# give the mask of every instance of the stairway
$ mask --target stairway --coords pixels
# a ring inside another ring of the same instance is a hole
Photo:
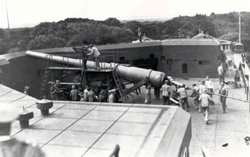
[[[123,86],[118,76],[114,70],[112,73],[116,86],[118,90],[118,92],[121,98],[123,98],[125,96],[123,92],[124,87]]]

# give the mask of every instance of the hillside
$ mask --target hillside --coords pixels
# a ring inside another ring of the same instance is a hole
[[[194,16],[181,16],[165,21],[130,21],[122,22],[114,18],[109,18],[103,21],[97,21],[88,19],[76,18],[70,18],[57,22],[43,22],[36,26],[31,28],[21,28],[6,30],[0,28],[0,53],[2,54],[11,51],[17,51],[29,49],[35,49],[59,47],[70,46],[88,43],[93,43],[100,45],[114,43],[130,42],[137,39],[137,30],[140,26],[149,38],[155,39],[178,38],[189,38],[194,36],[201,30],[217,38],[234,41],[238,42],[238,20],[239,16],[237,12],[232,12],[225,14],[217,14],[213,13],[209,16],[198,14]],[[242,42],[244,45],[246,51],[250,51],[250,12],[241,12],[242,22]]]

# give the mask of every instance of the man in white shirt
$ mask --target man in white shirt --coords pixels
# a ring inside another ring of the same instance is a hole
[[[90,44],[88,48],[89,53],[87,54],[88,56],[93,55],[95,64],[95,68],[96,70],[100,70],[100,62],[99,64],[100,60],[100,53],[98,49],[94,46],[91,44]]]
[[[199,95],[200,95],[206,91],[205,81],[202,81],[198,88],[199,88]],[[201,109],[201,105],[199,102],[199,112],[201,112],[202,108]]]
[[[218,70],[219,81],[220,83],[224,81],[224,72],[222,64],[220,64],[220,67],[219,65],[217,70]]]
[[[116,91],[117,90],[113,89],[109,91],[108,102],[111,103],[115,103],[115,95]]]
[[[200,85],[199,86],[199,94],[201,94],[205,92],[206,90],[205,81],[202,81]]]
[[[226,113],[226,106],[227,108],[226,101],[229,91],[229,88],[227,84],[228,83],[222,82],[219,90],[220,97],[220,101],[222,105],[223,114]]]
[[[165,105],[169,103],[170,89],[170,84],[169,86],[168,80],[165,80],[164,86],[163,84],[160,90],[162,96],[162,100],[164,106]]]
[[[199,99],[201,103],[202,110],[205,116],[204,120],[206,123],[207,125],[208,123],[209,118],[208,120],[209,117],[209,105],[212,100],[210,96],[205,92],[201,94],[199,98]]]
[[[214,86],[213,82],[209,79],[209,76],[206,77],[205,85],[208,93],[211,98],[212,96],[212,94],[214,90]]]

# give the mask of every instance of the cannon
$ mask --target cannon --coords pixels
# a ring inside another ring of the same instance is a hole
[[[119,77],[123,79],[133,83],[137,83],[143,80],[147,79],[148,81],[153,87],[160,88],[164,81],[167,78],[163,72],[156,71],[149,69],[137,68],[139,67],[126,66],[119,64],[115,63],[111,63],[101,62],[101,67],[105,67],[105,69],[115,70],[114,71]],[[33,51],[26,51],[26,55],[38,58],[45,59],[49,59],[54,62],[61,63],[65,65],[66,64],[77,67],[82,67],[82,59],[67,58],[67,57],[51,55],[49,54],[41,53]],[[95,69],[95,65],[93,61],[88,60],[86,64],[87,68],[91,69]]]

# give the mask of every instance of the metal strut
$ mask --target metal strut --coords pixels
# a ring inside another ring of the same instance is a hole
[[[43,74],[41,83],[40,92],[40,98],[43,98],[44,95],[46,95],[46,91],[48,83],[49,74],[49,70],[47,69],[46,68]]]

